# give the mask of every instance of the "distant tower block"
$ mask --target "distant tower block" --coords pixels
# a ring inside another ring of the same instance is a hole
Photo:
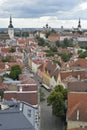
[[[10,39],[14,39],[14,28],[12,24],[12,19],[10,15],[10,20],[8,28],[8,32]]]

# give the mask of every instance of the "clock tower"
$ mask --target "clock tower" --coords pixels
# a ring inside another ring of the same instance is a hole
[[[12,24],[12,19],[10,15],[10,20],[8,28],[8,32],[10,39],[13,39],[14,37],[14,28]]]

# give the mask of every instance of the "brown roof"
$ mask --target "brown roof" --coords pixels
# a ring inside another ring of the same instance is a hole
[[[78,76],[80,76],[80,79],[85,79],[86,77],[85,71],[83,70],[75,70],[73,71],[61,71],[60,76],[61,76],[61,80],[65,80],[67,77],[71,76],[77,79],[78,79]]]
[[[68,89],[69,91],[78,92],[87,92],[87,80],[83,81],[79,81],[70,83],[68,83]]]
[[[79,92],[81,93],[77,92],[72,92],[68,93],[68,109],[67,114],[68,120],[77,121],[77,111],[79,110],[79,119],[78,120],[81,121],[87,121],[87,91],[86,93],[84,92]]]
[[[24,63],[20,62],[9,62],[7,63],[6,63],[9,67],[11,70],[11,67],[15,65],[19,65],[22,70],[25,66]]]
[[[5,89],[9,88],[8,87],[8,85],[4,84],[0,84],[0,90]]]
[[[59,40],[59,38],[58,34],[54,33],[53,33],[49,35],[48,40],[52,42],[55,42]]]
[[[10,48],[7,48],[3,47],[2,49],[1,47],[1,52],[5,52],[6,53],[10,52]]]
[[[35,80],[31,78],[30,78],[29,74],[20,74],[19,77],[20,82],[21,80],[21,84],[37,84]]]
[[[50,60],[47,64],[46,69],[45,67],[45,71],[49,73],[50,76],[52,76],[57,67],[57,65],[51,61]]]
[[[5,39],[10,39],[9,35],[7,34],[0,34],[0,39],[7,40]]]
[[[78,59],[78,60],[72,63],[71,66],[72,67],[79,67],[86,68],[87,66],[87,59]]]
[[[5,69],[5,63],[4,62],[0,62],[0,69]]]
[[[71,128],[73,129],[68,129],[71,130],[87,130],[87,128]]]
[[[35,94],[34,92],[30,93],[26,92],[26,93],[21,92],[23,93],[18,93],[14,92],[14,93],[9,92],[11,93],[5,92],[4,97],[4,99],[9,100],[13,98],[14,98],[20,101],[23,101],[32,105],[37,105],[38,103],[38,93],[36,92]]]

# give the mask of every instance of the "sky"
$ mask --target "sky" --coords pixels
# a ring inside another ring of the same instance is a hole
[[[81,19],[81,24],[82,28],[87,28],[87,0],[0,0],[0,28],[8,27],[10,14],[12,16],[12,20],[13,24],[14,27],[23,28],[28,27],[26,28],[32,27],[30,28],[38,27],[42,27],[46,25],[48,23],[49,26],[53,28],[59,28],[62,26],[65,28],[70,28],[75,27],[75,28],[77,27],[79,18]]]

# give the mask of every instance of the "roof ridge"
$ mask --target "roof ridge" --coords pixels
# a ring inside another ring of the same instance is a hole
[[[78,102],[70,111],[70,115],[69,113],[68,118],[70,118],[73,113],[81,103],[82,102]]]

